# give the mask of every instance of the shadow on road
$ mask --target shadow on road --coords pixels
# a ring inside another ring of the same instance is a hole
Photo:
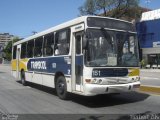
[[[71,94],[70,97],[69,101],[76,102],[74,103],[80,104],[87,107],[94,108],[98,108],[102,107],[113,106],[117,105],[133,103],[141,101],[143,101],[149,97],[150,95],[148,94],[136,92],[128,92],[126,93],[117,94],[99,95],[90,97],[82,96],[74,94]],[[56,92],[55,89],[32,83],[27,83],[27,85],[31,87],[39,90],[56,96]],[[22,82],[18,81],[16,82],[20,83]]]
[[[0,74],[1,74],[6,72],[1,72],[0,70]]]
[[[39,90],[53,95],[57,95],[55,89],[53,88],[47,87],[33,83],[27,82],[27,86],[30,86],[31,87]],[[15,81],[20,84],[21,84],[21,81]]]
[[[142,101],[148,98],[150,95],[142,93],[134,92],[130,92],[128,93],[114,94],[106,95],[108,94],[104,95],[99,95],[91,97],[87,97],[75,95],[72,95],[71,101],[72,99],[72,101],[77,103],[88,107],[95,108],[103,107],[112,106],[124,104],[133,103],[137,102]]]

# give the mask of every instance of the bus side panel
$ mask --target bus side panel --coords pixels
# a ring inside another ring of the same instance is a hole
[[[71,81],[71,77],[65,77],[66,79],[67,86],[67,90],[68,92],[72,92],[72,86]]]
[[[43,78],[42,82],[44,83],[41,83],[45,86],[46,86],[50,87],[55,88],[54,80],[55,76],[49,74],[49,75],[42,74],[42,78]]]
[[[31,82],[32,82],[32,77],[33,73],[29,72],[25,72],[25,80]]]
[[[42,74],[40,73],[33,72],[32,77],[32,82],[42,85]]]
[[[11,73],[16,79],[17,75],[16,72],[17,60],[15,59],[16,60],[12,60],[11,63]]]
[[[21,70],[25,71],[28,71],[27,66],[28,61],[30,60],[27,59],[20,59],[19,64],[19,71],[23,71]]]
[[[19,72],[24,71],[25,71],[25,80],[31,82],[32,80],[32,73],[29,73],[27,68],[27,64],[29,60],[30,59],[26,58],[24,59],[20,59],[19,64]]]
[[[71,58],[70,56],[66,56],[64,57],[56,57],[44,58],[40,58],[30,59],[27,64],[27,67],[28,71],[34,71],[36,73],[53,74],[53,75],[57,72],[61,72],[65,75],[70,76],[71,74]]]
[[[57,72],[61,72],[65,77],[67,84],[67,91],[71,91],[71,77],[70,79],[71,73],[71,56],[60,56],[62,57],[57,56],[56,57],[40,58],[35,58],[31,59],[28,61],[27,66],[28,72],[32,72],[29,74],[31,77],[31,82],[44,85],[50,87],[55,88],[55,80],[54,82],[55,75]],[[30,79],[30,77],[29,77],[26,79]]]

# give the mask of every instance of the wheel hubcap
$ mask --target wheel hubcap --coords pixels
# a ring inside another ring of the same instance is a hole
[[[60,94],[63,94],[64,92],[64,83],[60,82],[59,82],[58,86],[58,90]]]

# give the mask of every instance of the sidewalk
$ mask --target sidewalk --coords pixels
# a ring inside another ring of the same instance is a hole
[[[160,72],[160,69],[140,69],[141,72]]]

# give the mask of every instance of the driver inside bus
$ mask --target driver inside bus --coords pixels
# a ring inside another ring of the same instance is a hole
[[[130,65],[132,65],[130,66],[137,64],[135,63],[136,61],[136,56],[130,51],[126,51],[122,56],[122,64],[124,65],[128,65],[126,66]]]

